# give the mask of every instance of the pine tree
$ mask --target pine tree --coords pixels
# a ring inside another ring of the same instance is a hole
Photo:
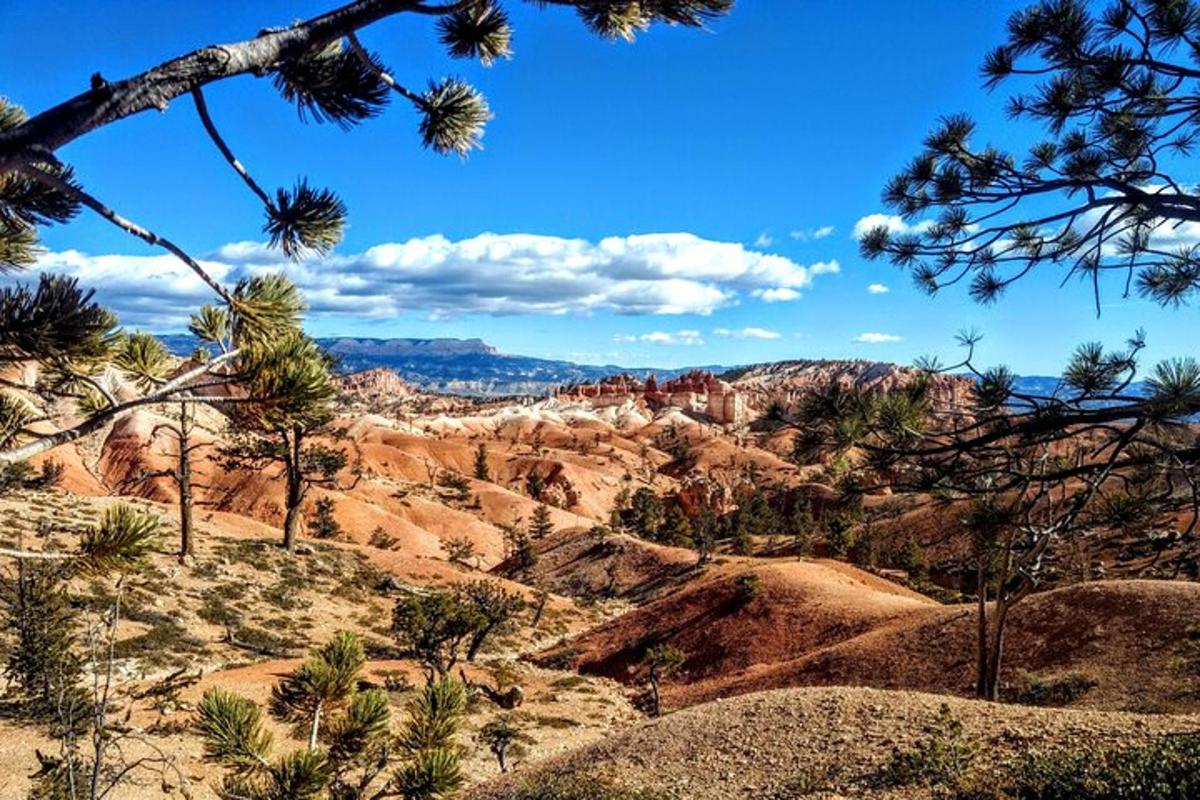
[[[487,457],[487,451],[484,443],[480,442],[477,446],[474,458],[474,479],[485,481],[490,481],[490,472]]]
[[[321,539],[329,539],[336,538],[341,535],[343,529],[333,514],[337,503],[331,498],[323,497],[317,500],[314,506],[313,531],[313,537]]]
[[[652,716],[660,716],[661,712],[660,685],[663,678],[669,676],[678,670],[686,660],[686,656],[683,652],[671,645],[660,644],[650,647],[642,659],[647,668],[647,677],[651,690]]]
[[[340,633],[273,689],[271,709],[284,719],[306,725],[309,747],[273,757],[273,738],[264,725],[262,713],[252,701],[218,688],[207,690],[199,704],[197,726],[205,745],[205,759],[222,765],[228,770],[220,788],[223,795],[251,800],[315,799],[362,800],[385,796],[432,800],[449,797],[462,783],[455,740],[465,712],[467,697],[463,684],[448,678],[432,682],[408,704],[408,719],[398,732],[391,732],[389,706],[384,690],[360,688],[364,659],[361,640],[354,634]]]
[[[534,540],[541,540],[553,534],[554,530],[550,509],[546,504],[542,503],[536,507],[531,517],[529,529],[529,536]]]
[[[222,462],[227,468],[262,470],[277,464],[282,466],[285,485],[284,547],[293,552],[302,524],[302,505],[311,486],[335,487],[338,474],[349,465],[349,457],[344,449],[310,441],[314,436],[338,434],[331,426],[334,417],[332,404],[336,394],[328,357],[294,325],[300,302],[293,286],[282,279],[271,279],[268,292],[285,316],[285,320],[261,320],[265,328],[276,331],[276,335],[265,342],[252,332],[250,341],[241,347],[244,354],[239,360],[242,382],[255,402],[240,404],[234,417],[235,435],[232,443],[220,449]]]
[[[501,772],[508,773],[508,757],[513,756],[521,756],[525,751],[523,743],[530,738],[523,734],[514,716],[510,714],[497,717],[487,723],[480,729],[479,736],[480,741],[485,744],[496,758]]]

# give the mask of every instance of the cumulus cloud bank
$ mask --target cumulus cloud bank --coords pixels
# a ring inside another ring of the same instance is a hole
[[[867,286],[867,292],[871,294],[878,295],[886,294],[890,292],[890,288],[886,285],[881,283],[872,283]]]
[[[228,283],[249,275],[284,269],[303,290],[314,314],[339,314],[379,318],[415,311],[435,318],[474,314],[503,315],[608,312],[629,315],[710,314],[748,295],[772,302],[798,299],[816,276],[839,271],[837,261],[819,262],[808,266],[735,243],[707,240],[689,233],[659,233],[601,239],[597,242],[531,234],[484,234],[456,242],[438,234],[378,245],[356,254],[338,254],[291,264],[259,242],[228,243],[203,261],[215,276]],[[150,326],[180,325],[199,304],[213,300],[206,288],[184,265],[167,256],[89,255],[73,251],[47,253],[39,260],[38,270],[69,274],[98,291],[99,298],[119,313],[125,323]]]

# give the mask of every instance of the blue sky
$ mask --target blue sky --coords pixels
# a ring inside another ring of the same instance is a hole
[[[1056,372],[1077,342],[1096,339],[1117,345],[1139,325],[1148,332],[1151,359],[1176,355],[1197,331],[1194,309],[1167,311],[1109,290],[1098,321],[1087,288],[1039,275],[1017,286],[995,307],[979,307],[954,288],[932,299],[912,288],[906,274],[859,258],[852,232],[859,219],[881,211],[880,186],[913,154],[940,114],[965,111],[978,118],[982,135],[998,144],[1019,143],[1037,131],[1016,128],[1001,115],[1004,94],[983,94],[976,72],[984,51],[1001,40],[1006,17],[1019,3],[952,0],[831,2],[746,0],[709,32],[657,28],[632,45],[606,43],[588,34],[570,12],[511,2],[517,57],[489,69],[443,56],[429,19],[388,20],[363,32],[362,38],[408,84],[459,74],[484,91],[495,113],[482,150],[464,161],[421,150],[413,112],[399,104],[348,134],[332,126],[302,125],[266,81],[241,77],[206,92],[214,117],[239,156],[265,186],[288,186],[301,174],[339,191],[350,209],[350,227],[333,260],[291,268],[313,301],[308,327],[314,334],[480,337],[508,352],[598,363],[669,366],[822,357],[910,361],[922,353],[954,357],[954,332],[973,325],[984,333],[983,362],[1004,362],[1024,373]],[[84,88],[93,71],[118,79],[202,44],[236,39],[328,9],[331,0],[183,3],[172,0],[97,0],[84,4],[11,0],[0,5],[0,93],[36,112]],[[276,264],[261,252],[261,210],[207,141],[189,102],[180,100],[162,114],[145,114],[90,134],[62,151],[88,189],[122,213],[174,239],[228,276]],[[186,308],[207,299],[168,260],[100,220],[85,215],[69,226],[45,231],[46,267],[90,279],[130,325],[177,331]]]

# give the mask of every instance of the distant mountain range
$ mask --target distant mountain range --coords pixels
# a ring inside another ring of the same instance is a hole
[[[742,366],[700,365],[678,368],[630,367],[618,365],[585,365],[563,360],[546,359],[502,353],[480,339],[430,338],[388,338],[329,337],[317,339],[318,344],[337,358],[340,372],[353,372],[382,367],[394,370],[407,382],[424,391],[480,397],[496,397],[518,395],[543,395],[562,385],[596,381],[615,374],[629,374],[642,380],[653,374],[660,379],[670,379],[695,369],[721,374]],[[1055,393],[1060,381],[1057,376],[1018,376],[1015,387],[1019,392],[1047,396]],[[198,340],[187,334],[168,334],[160,337],[173,353],[186,356],[196,349]],[[1139,384],[1133,387],[1135,392],[1142,388]]]
[[[627,367],[618,365],[585,365],[566,361],[505,354],[479,339],[436,338],[432,339],[331,337],[317,339],[318,344],[337,358],[340,371],[353,372],[380,367],[392,369],[412,385],[426,391],[472,396],[491,397],[515,395],[541,395],[565,384],[596,381],[613,374],[626,373],[643,380],[652,374],[660,378],[672,378],[695,368],[719,373],[729,367],[718,365],[702,365],[684,368]],[[198,341],[188,334],[169,334],[160,337],[173,353],[186,356],[196,349]]]

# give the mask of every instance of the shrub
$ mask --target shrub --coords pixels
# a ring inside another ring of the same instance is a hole
[[[1147,744],[1102,752],[1087,750],[1027,756],[999,779],[989,777],[987,784],[963,788],[956,793],[957,800],[1188,800],[1200,796],[1200,735],[1188,734],[1163,738]]]
[[[743,605],[747,604],[757,596],[761,591],[762,582],[759,575],[752,573],[748,573],[739,576],[735,581],[735,586],[736,596],[739,602]]]
[[[476,568],[479,554],[472,541],[464,537],[455,537],[441,543],[441,548],[447,555],[447,560],[452,564],[466,568]]]
[[[562,776],[530,778],[503,796],[503,800],[666,800],[664,795],[643,789],[633,790],[618,788],[595,779],[577,775],[560,775]]]
[[[906,750],[895,750],[885,772],[885,782],[897,786],[922,785],[926,787],[960,785],[975,756],[975,747],[965,740],[961,721],[954,717],[948,705],[942,703],[937,718],[925,728],[926,738],[913,748]]]
[[[443,472],[438,480],[438,484],[442,487],[451,490],[453,494],[453,499],[464,503],[469,497],[470,493],[470,483],[469,479],[459,473],[451,472]]]
[[[394,549],[399,542],[399,539],[387,533],[381,526],[377,526],[370,535],[367,543],[374,548],[387,550]]]
[[[1069,705],[1097,686],[1098,682],[1086,674],[1075,672],[1047,678],[1027,675],[1022,676],[1021,684],[1011,695],[1011,702],[1026,705],[1050,707],[1060,707]]]
[[[312,526],[312,535],[319,539],[330,539],[338,537],[342,532],[341,526],[334,517],[335,501],[328,497],[322,497],[316,501],[314,511],[315,511]]]

